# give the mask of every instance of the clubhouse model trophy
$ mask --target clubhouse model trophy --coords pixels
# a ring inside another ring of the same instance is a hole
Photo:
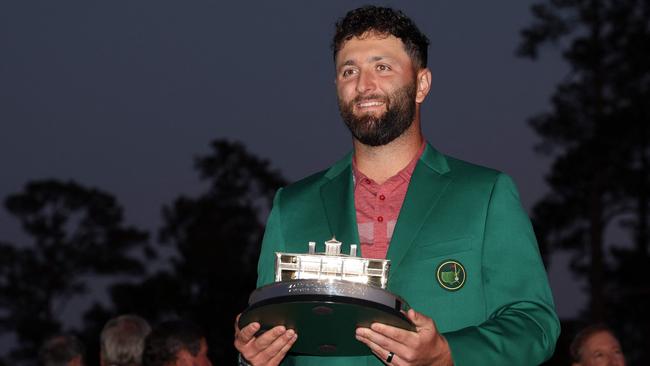
[[[401,311],[409,308],[408,304],[401,298],[385,290],[390,264],[389,260],[356,257],[357,245],[350,245],[350,255],[341,254],[341,243],[333,239],[325,242],[325,253],[315,253],[316,242],[310,242],[308,254],[282,253],[276,252],[275,267],[275,282],[254,290],[249,297],[249,305],[240,318],[239,323],[240,329],[252,322],[259,322],[261,326],[260,333],[280,324],[295,330],[299,337],[291,349],[292,353],[325,356],[347,356],[372,354],[368,347],[355,339],[355,331],[358,326],[369,327],[371,323],[378,322],[410,330],[416,329]]]

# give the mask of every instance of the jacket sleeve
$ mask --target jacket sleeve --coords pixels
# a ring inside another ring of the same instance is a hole
[[[258,263],[258,270],[257,287],[259,287],[274,282],[275,272],[275,252],[283,251],[284,240],[282,234],[280,211],[280,198],[282,191],[281,187],[274,197],[273,206],[268,218],[265,231]]]
[[[529,218],[522,207],[514,183],[506,174],[499,174],[493,187],[486,217],[482,256],[483,286],[485,293],[488,317],[484,323],[443,334],[449,343],[455,366],[480,365],[538,365],[550,357],[553,353],[560,328],[546,274]]]

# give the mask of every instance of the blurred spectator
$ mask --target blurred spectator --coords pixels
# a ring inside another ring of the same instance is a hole
[[[142,356],[144,348],[145,337],[151,332],[151,328],[146,320],[136,315],[128,315],[121,315],[111,319],[105,324],[100,336],[100,362],[101,366],[140,366],[142,363]]]
[[[625,366],[625,359],[618,340],[611,329],[604,325],[592,325],[580,331],[573,340],[570,346],[570,351],[573,361],[573,366],[594,366],[598,365],[615,366]]]
[[[207,356],[208,349],[205,337],[199,328],[195,325],[191,323],[183,321],[171,321],[165,322],[154,328],[145,341],[145,348],[143,358],[143,366],[213,366]]]
[[[78,338],[72,335],[63,334],[50,337],[45,341],[40,350],[39,357],[43,366],[84,366],[84,346]]]

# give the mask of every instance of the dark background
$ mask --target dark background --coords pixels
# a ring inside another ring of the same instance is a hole
[[[222,157],[228,153],[209,146],[212,140],[240,141],[247,154],[265,159],[289,182],[325,168],[350,149],[350,137],[339,117],[336,105],[332,56],[329,46],[335,20],[366,1],[188,2],[158,1],[77,1],[17,1],[0,3],[0,198],[23,191],[27,182],[47,179],[72,180],[85,187],[96,187],[113,195],[124,209],[123,223],[150,233],[147,242],[158,256],[135,255],[146,270],[118,277],[134,283],[159,270],[179,269],[168,258],[178,258],[178,247],[156,245],[160,241],[183,242],[161,215],[161,206],[171,207],[180,195],[208,197],[215,188],[195,161],[196,157]],[[521,40],[520,31],[534,22],[530,7],[535,1],[454,3],[441,1],[423,2],[378,2],[403,9],[431,39],[429,65],[433,74],[433,88],[423,108],[423,126],[428,141],[447,154],[504,171],[516,180],[525,207],[530,210],[549,189],[543,180],[552,160],[533,151],[540,140],[526,122],[532,116],[551,109],[549,99],[557,83],[567,77],[570,67],[561,59],[560,46],[543,46],[536,61],[515,55]],[[584,283],[568,270],[568,256],[558,250],[546,258],[559,316],[564,319],[575,319],[585,307]],[[70,297],[52,312],[64,329],[80,331],[90,321],[82,315],[97,300],[105,309],[104,317],[112,312],[108,286],[116,277],[89,276],[89,291]],[[0,209],[0,240],[22,248],[32,242],[16,215]],[[6,354],[19,343],[10,330],[0,336],[0,354]],[[215,254],[236,243],[213,242]],[[614,226],[606,237],[625,238],[625,233]],[[257,212],[260,222],[265,221],[265,207]]]

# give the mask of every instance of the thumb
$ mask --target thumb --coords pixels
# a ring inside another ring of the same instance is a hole
[[[411,320],[418,330],[422,328],[431,329],[436,329],[432,319],[410,308],[407,313],[408,320]]]

